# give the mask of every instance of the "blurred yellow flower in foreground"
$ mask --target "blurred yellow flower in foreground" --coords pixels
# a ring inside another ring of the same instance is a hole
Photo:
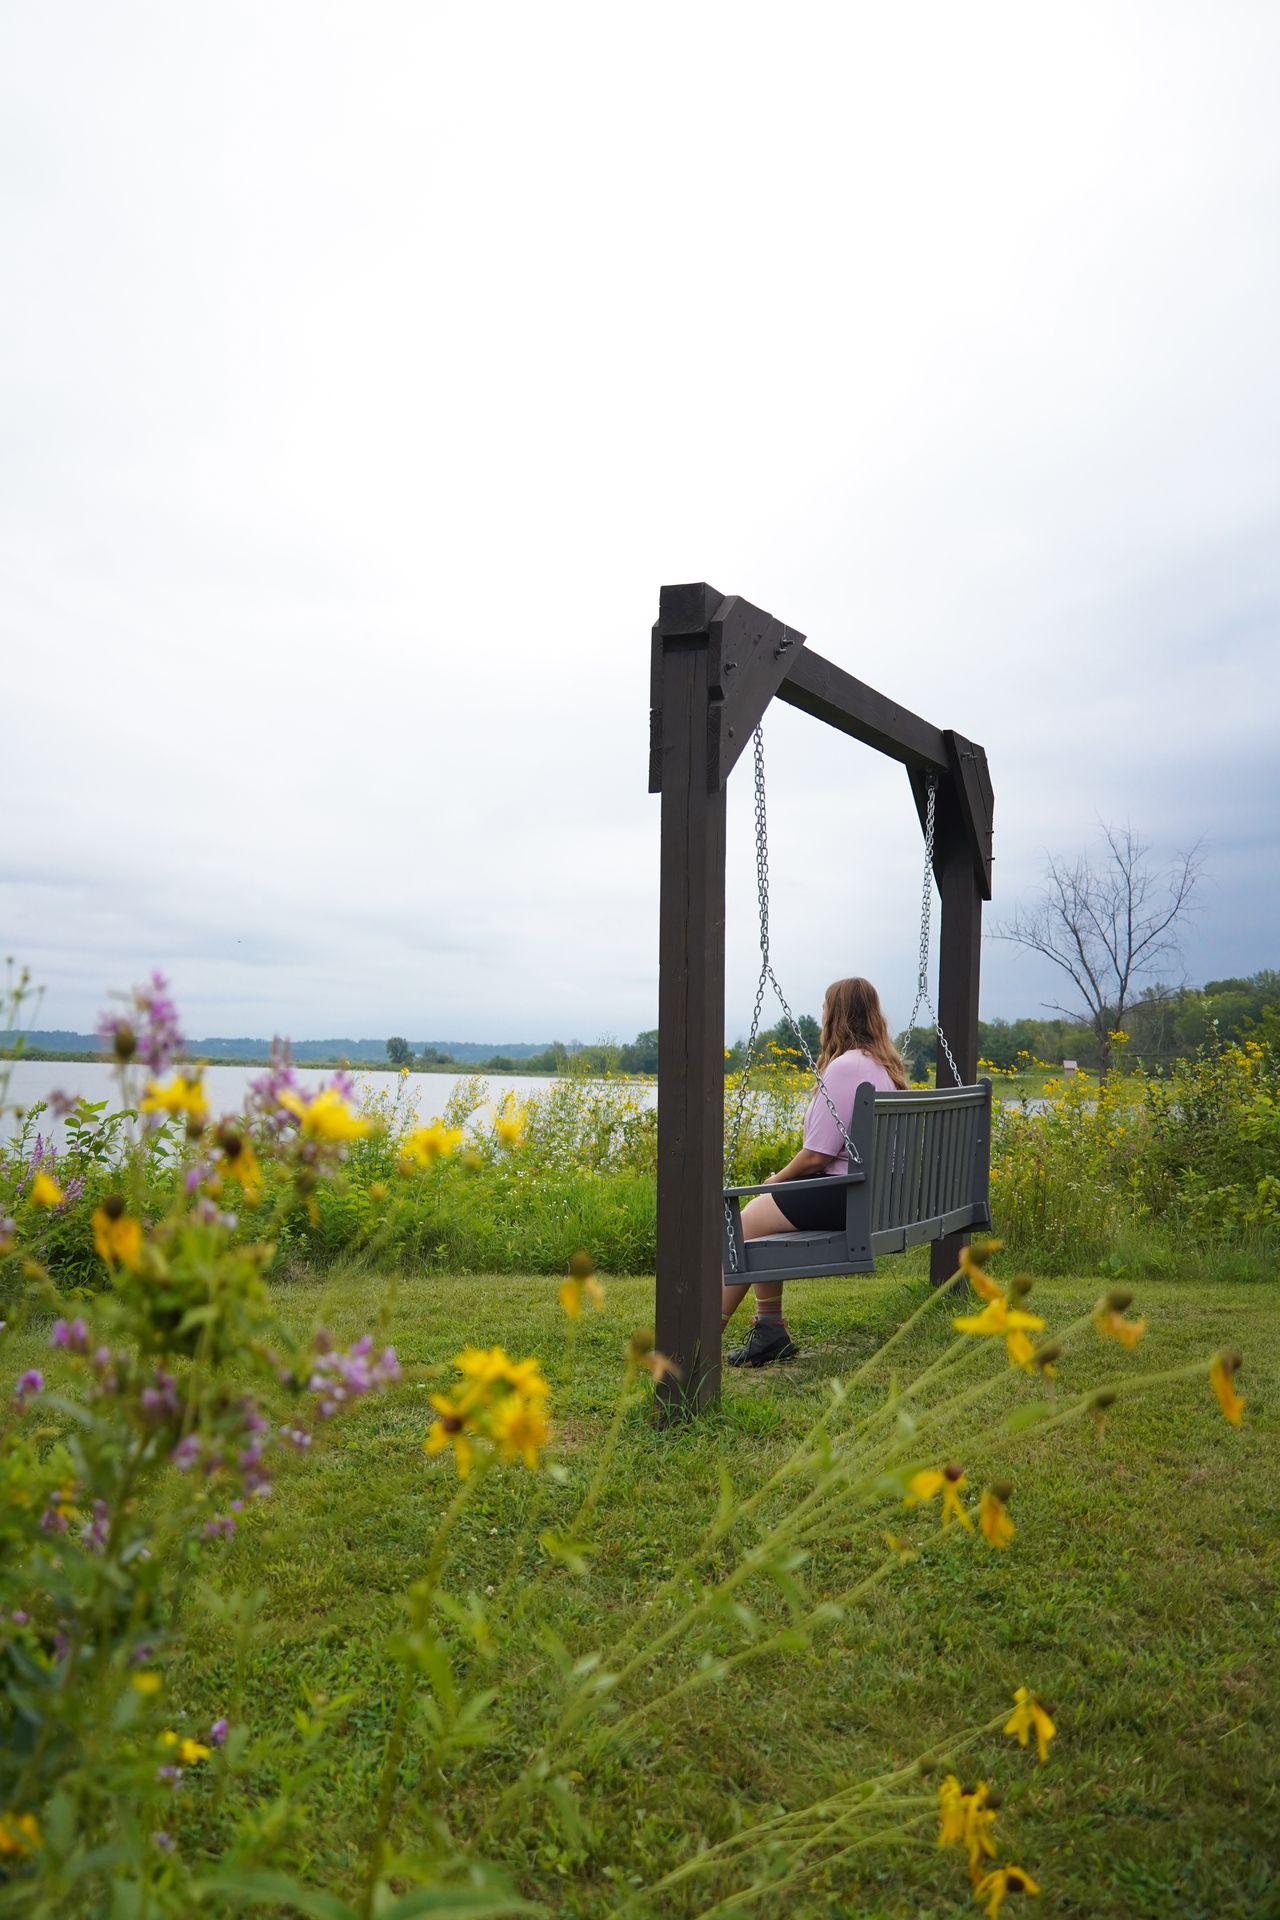
[[[28,1198],[31,1205],[40,1208],[52,1208],[61,1204],[65,1196],[58,1184],[46,1171],[40,1170],[35,1175]]]
[[[590,1303],[598,1312],[604,1308],[605,1288],[594,1274],[580,1277],[571,1274],[561,1283],[558,1293],[559,1302],[568,1317],[575,1320],[581,1317],[585,1301]]]
[[[519,1457],[530,1470],[537,1466],[541,1450],[547,1446],[550,1436],[550,1427],[543,1406],[521,1394],[513,1393],[495,1407],[490,1425],[502,1457],[511,1461]]]
[[[462,1129],[448,1127],[438,1118],[427,1125],[415,1128],[403,1140],[401,1165],[406,1171],[413,1166],[426,1167],[436,1160],[454,1153],[464,1137]]]
[[[185,1115],[196,1127],[202,1127],[208,1120],[209,1108],[201,1077],[177,1072],[167,1084],[150,1080],[139,1108],[143,1113],[166,1113],[174,1115]]]
[[[308,1102],[289,1088],[280,1093],[280,1104],[298,1120],[304,1137],[328,1142],[347,1142],[367,1136],[373,1129],[373,1122],[355,1114],[337,1090],[331,1087],[321,1088]]]
[[[535,1468],[551,1434],[544,1404],[551,1390],[535,1358],[512,1361],[500,1346],[492,1349],[465,1348],[454,1361],[464,1383],[450,1394],[433,1394],[430,1401],[437,1416],[424,1442],[424,1450],[431,1456],[452,1447],[459,1477],[467,1478],[477,1457],[477,1446],[506,1460],[521,1459],[528,1468]]]
[[[942,1494],[942,1525],[949,1526],[953,1517],[967,1530],[973,1532],[973,1524],[960,1496],[968,1480],[959,1466],[950,1465],[943,1470],[926,1469],[916,1473],[908,1484],[906,1504],[926,1503]]]
[[[255,1200],[262,1188],[262,1175],[252,1144],[245,1133],[238,1126],[226,1121],[217,1130],[216,1141],[223,1171],[241,1185],[247,1199]]]
[[[110,1196],[94,1212],[91,1219],[95,1249],[102,1260],[110,1267],[118,1263],[131,1270],[136,1270],[142,1252],[142,1231],[140,1223],[125,1212],[123,1201],[117,1196]]]
[[[39,1848],[41,1844],[41,1835],[36,1817],[30,1813],[18,1813],[8,1811],[0,1815],[0,1856],[23,1856]]]
[[[508,1094],[501,1107],[495,1115],[494,1128],[497,1137],[504,1146],[514,1148],[523,1142],[527,1125],[528,1107],[517,1105],[513,1094]]]
[[[460,1478],[467,1478],[474,1461],[474,1449],[467,1431],[468,1409],[463,1401],[440,1394],[434,1394],[429,1397],[437,1416],[423,1444],[427,1455],[434,1455],[451,1446],[454,1452],[456,1467]]]
[[[1022,1747],[1026,1747],[1033,1732],[1036,1738],[1038,1757],[1041,1763],[1047,1760],[1049,1742],[1056,1736],[1056,1727],[1048,1712],[1027,1688],[1019,1686],[1014,1693],[1015,1709],[1002,1731],[1011,1736],[1015,1736]]]
[[[1146,1319],[1128,1320],[1123,1317],[1133,1298],[1132,1292],[1126,1288],[1111,1290],[1104,1298],[1099,1300],[1094,1310],[1093,1324],[1101,1336],[1114,1339],[1128,1349],[1136,1347],[1146,1330]]]
[[[1008,1894],[1018,1892],[1033,1895],[1039,1894],[1041,1888],[1025,1871],[1016,1866],[1007,1866],[990,1871],[975,1883],[975,1898],[987,1902],[985,1910],[989,1920],[998,1920],[999,1911]]]
[[[997,1482],[982,1492],[979,1502],[979,1526],[984,1536],[992,1546],[1002,1549],[1010,1543],[1016,1531],[1015,1525],[1007,1511],[1007,1503],[1012,1490],[1007,1483]]]
[[[979,1781],[975,1787],[965,1790],[955,1774],[948,1774],[938,1788],[939,1825],[938,1846],[961,1845],[965,1848],[971,1873],[975,1880],[984,1858],[993,1858],[997,1849],[990,1833],[996,1819],[996,1808],[988,1804],[990,1790],[986,1781]]]
[[[1018,1330],[1032,1331],[1043,1330],[1045,1323],[1042,1318],[1010,1306],[1002,1294],[987,1304],[978,1315],[953,1318],[953,1326],[957,1331],[978,1335],[1005,1335]]]
[[[1028,1371],[1033,1371],[1036,1349],[1026,1333],[1018,1327],[1006,1334],[1006,1350],[1010,1364],[1019,1366]]]
[[[1212,1361],[1209,1372],[1210,1384],[1225,1417],[1234,1425],[1241,1425],[1246,1400],[1236,1392],[1233,1377],[1239,1370],[1242,1364],[1240,1356],[1234,1353],[1219,1353]]]
[[[157,1696],[163,1688],[163,1682],[160,1674],[150,1670],[133,1673],[131,1683],[135,1691],[145,1698]]]

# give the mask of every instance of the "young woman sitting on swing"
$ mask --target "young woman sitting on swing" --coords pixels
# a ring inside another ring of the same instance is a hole
[[[856,1090],[867,1081],[883,1092],[908,1086],[905,1064],[893,1042],[874,985],[857,976],[832,983],[824,998],[818,1068],[824,1085],[847,1129],[851,1124]],[[755,1197],[742,1209],[742,1230],[745,1240],[789,1232],[835,1230],[845,1224],[846,1188],[833,1184],[830,1194],[813,1190],[787,1194],[787,1182],[848,1173],[848,1154],[837,1122],[819,1087],[806,1112],[801,1150],[766,1182],[777,1192]],[[799,1350],[789,1332],[782,1309],[783,1280],[755,1281],[756,1313],[747,1341],[726,1355],[728,1365],[758,1367],[794,1356]],[[746,1282],[723,1284],[721,1325],[726,1327],[750,1287]]]

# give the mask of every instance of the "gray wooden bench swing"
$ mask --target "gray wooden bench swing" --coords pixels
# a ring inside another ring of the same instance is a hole
[[[984,749],[952,731],[940,731],[804,647],[804,636],[741,599],[700,584],[663,587],[652,642],[650,790],[661,794],[656,1344],[680,1369],[659,1385],[663,1412],[688,1414],[720,1391],[720,1280],[848,1275],[872,1271],[877,1257],[931,1241],[933,1279],[947,1278],[970,1228],[989,1224],[990,1081],[976,1081],[981,904],[991,896],[992,791]],[[774,973],[770,952],[767,829],[761,718],[775,696],[905,764],[924,833],[925,857],[915,1019],[922,1003],[933,1016],[940,1042],[935,1089],[885,1093],[859,1088],[849,1126],[833,1104]],[[741,1202],[769,1187],[732,1185],[766,987],[771,988],[846,1142],[849,1172],[794,1184],[797,1189],[840,1182],[847,1196],[843,1230],[743,1239]],[[726,1141],[724,1119],[725,804],[728,775],[749,739],[753,739],[761,970],[739,1099]],[[927,982],[933,880],[942,900],[938,1006],[933,1009]]]

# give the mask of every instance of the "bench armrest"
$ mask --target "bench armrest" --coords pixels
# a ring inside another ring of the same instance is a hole
[[[866,1176],[865,1168],[858,1168],[844,1175],[821,1175],[809,1178],[780,1182],[763,1183],[759,1185],[727,1187],[723,1190],[726,1201],[738,1197],[772,1193],[780,1187],[794,1192],[829,1190],[836,1187],[844,1188],[865,1182]]]

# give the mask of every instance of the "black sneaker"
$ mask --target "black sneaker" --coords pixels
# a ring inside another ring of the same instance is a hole
[[[753,1322],[748,1338],[743,1345],[730,1351],[726,1357],[727,1365],[735,1367],[749,1366],[757,1368],[798,1355],[799,1349],[784,1326],[758,1322]]]

